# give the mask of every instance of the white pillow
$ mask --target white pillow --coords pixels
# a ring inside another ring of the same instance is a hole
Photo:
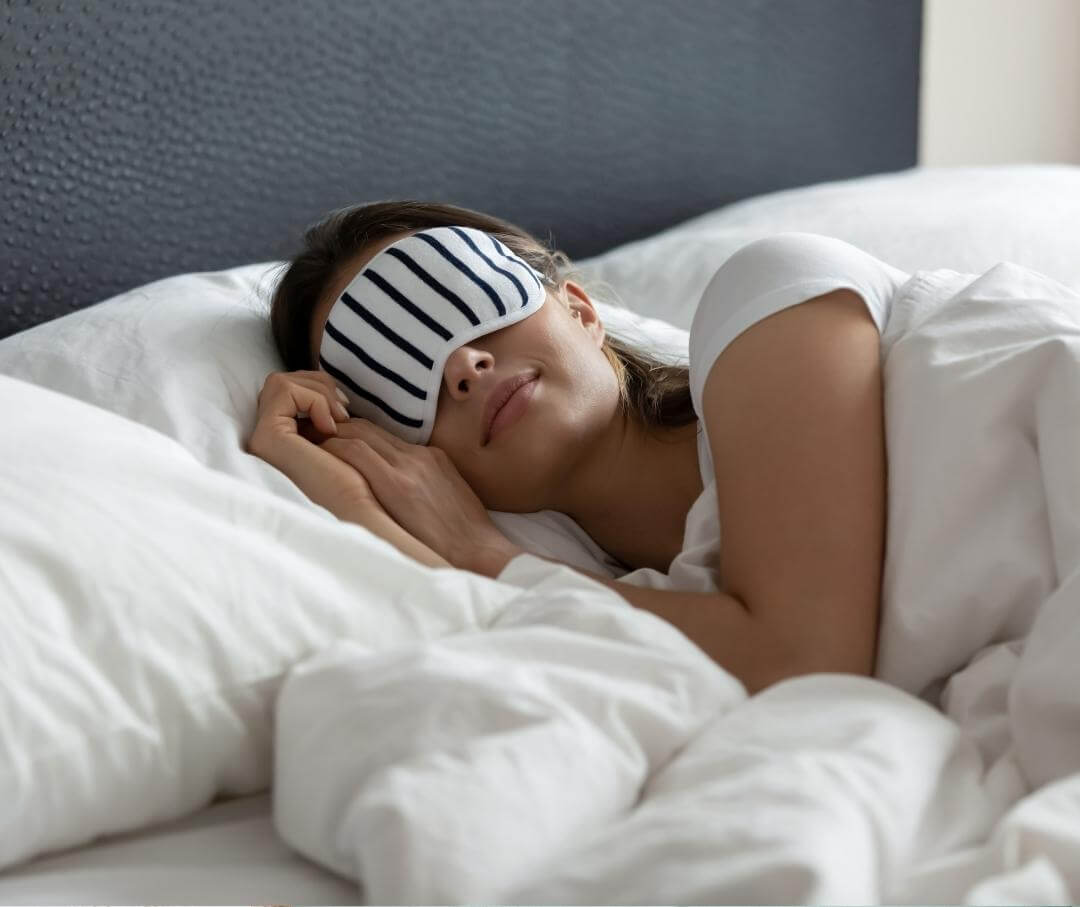
[[[351,638],[375,651],[490,625],[509,603],[535,593],[465,571],[424,567],[357,525],[327,518],[297,501],[203,465],[188,449],[162,433],[76,399],[0,375],[0,405],[6,425],[0,435],[0,734],[0,870],[40,853],[185,815],[205,806],[216,795],[242,795],[266,789],[272,776],[273,709],[278,688],[289,668],[337,640]]]
[[[814,232],[842,239],[907,272],[943,268],[979,274],[1002,261],[1013,261],[1080,290],[1080,167],[1072,165],[1036,164],[954,168],[917,168],[778,191],[761,195],[712,211],[641,240],[627,244],[581,263],[588,278],[611,283],[628,309],[644,317],[660,319],[684,332],[688,330],[700,296],[712,275],[732,253],[753,240],[784,231]]]
[[[0,372],[72,396],[159,430],[180,442],[202,462],[333,518],[326,510],[310,501],[287,476],[242,449],[254,426],[257,395],[268,373],[283,368],[269,328],[269,298],[282,265],[281,261],[241,266],[223,271],[185,274],[162,279],[0,340]],[[491,512],[493,520],[509,538],[531,551],[612,577],[627,571],[593,541],[573,519],[562,513],[549,510],[526,514]],[[658,352],[686,353],[686,333],[600,302],[601,316],[647,345],[652,328],[664,335],[655,345]]]

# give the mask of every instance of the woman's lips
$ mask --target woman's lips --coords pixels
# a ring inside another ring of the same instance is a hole
[[[492,423],[489,434],[489,443],[503,429],[515,422],[527,409],[536,387],[537,378],[533,378],[518,388],[504,404],[497,413]]]

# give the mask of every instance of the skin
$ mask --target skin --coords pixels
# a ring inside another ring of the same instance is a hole
[[[535,314],[505,328],[486,334],[456,349],[446,362],[430,445],[441,448],[488,509],[509,512],[531,512],[548,509],[568,514],[606,551],[631,568],[650,567],[665,572],[682,547],[686,515],[703,488],[697,457],[697,422],[649,436],[637,424],[620,416],[617,377],[601,348],[606,334],[592,301],[581,287],[568,280],[557,294],[549,289],[547,302]],[[523,372],[540,373],[528,411],[515,423],[483,446],[481,417],[488,393],[502,379]],[[351,280],[378,251],[414,230],[370,244],[343,266],[314,309],[312,324],[312,348],[315,361],[330,308]]]

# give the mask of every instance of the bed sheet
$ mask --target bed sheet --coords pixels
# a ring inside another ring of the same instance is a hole
[[[274,831],[270,793],[263,794],[220,801],[192,816],[146,831],[115,836],[87,847],[76,848],[46,857],[0,875],[0,902],[7,904],[150,904],[154,903],[211,904],[263,904],[280,903],[363,904],[356,884],[314,864],[291,850]]]

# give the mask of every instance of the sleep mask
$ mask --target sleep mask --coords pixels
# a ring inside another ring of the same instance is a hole
[[[319,365],[341,385],[349,399],[349,410],[409,442],[426,445],[433,429],[445,362],[453,351],[474,338],[506,327],[538,311],[547,298],[542,275],[491,234],[465,226],[441,226],[412,233],[381,250],[356,275],[330,309],[320,346]]]

